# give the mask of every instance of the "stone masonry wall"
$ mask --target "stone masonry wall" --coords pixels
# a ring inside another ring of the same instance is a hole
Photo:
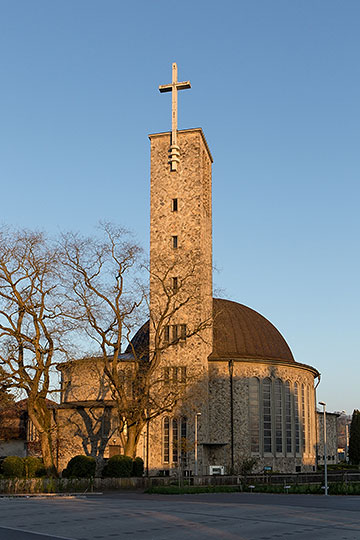
[[[194,438],[194,417],[197,412],[201,412],[202,430],[208,429],[208,400],[207,359],[212,350],[212,234],[211,211],[211,167],[212,159],[201,129],[178,131],[178,143],[180,147],[180,163],[177,171],[170,171],[168,156],[171,134],[167,133],[150,135],[151,147],[151,202],[150,257],[151,272],[150,283],[150,309],[152,320],[158,321],[168,299],[164,287],[172,287],[172,277],[177,277],[181,287],[177,295],[176,302],[184,305],[165,323],[170,325],[186,324],[188,333],[194,331],[195,335],[164,350],[161,355],[160,365],[154,377],[162,378],[164,368],[186,367],[186,398],[171,415],[187,416],[188,422],[188,447],[192,449],[189,453],[193,456]],[[162,453],[162,417],[152,422],[150,430],[150,447],[149,460],[151,468],[160,469],[173,466],[164,464]],[[150,323],[150,350],[154,348],[154,329]],[[174,248],[173,241],[175,235],[178,240],[178,247]],[[173,199],[177,199],[177,211],[173,209]],[[202,325],[201,333],[195,332]],[[193,458],[189,466],[193,467]]]
[[[312,470],[315,465],[316,443],[315,408],[313,384],[314,377],[312,372],[298,364],[290,365],[270,364],[248,360],[234,360],[233,383],[234,433],[234,469],[238,469],[243,459],[253,457],[257,459],[256,469],[260,471],[265,466],[271,466],[274,471],[285,472],[295,472],[297,467],[301,466],[301,470]],[[274,456],[265,454],[261,451],[256,454],[251,454],[250,439],[249,408],[249,380],[252,376],[262,380],[267,376],[272,380],[279,379],[283,381],[290,381],[292,392],[294,383],[303,384],[311,388],[310,411],[310,449],[305,449],[301,456],[278,454]],[[222,463],[208,463],[216,465],[224,464],[229,472],[231,468],[230,377],[228,361],[211,361],[209,366],[210,430],[211,436],[209,442],[227,444],[217,448],[218,458]],[[216,454],[212,459],[217,459]]]

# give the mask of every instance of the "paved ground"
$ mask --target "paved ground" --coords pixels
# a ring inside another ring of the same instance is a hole
[[[100,496],[44,499],[40,498],[16,499],[0,498],[0,540],[48,540],[52,539],[85,540],[101,539],[112,540],[118,539],[167,540],[193,539],[288,540],[360,540],[360,497],[347,497],[304,495],[234,494],[213,494],[172,496],[150,495],[134,493],[116,493]]]

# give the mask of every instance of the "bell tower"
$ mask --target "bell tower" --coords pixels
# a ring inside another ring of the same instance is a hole
[[[195,394],[199,385],[207,392],[208,357],[212,351],[212,234],[211,179],[212,158],[203,131],[199,128],[177,131],[177,90],[190,88],[190,82],[177,83],[177,66],[173,63],[173,83],[158,87],[161,92],[172,91],[172,132],[149,134],[151,146],[151,192],[150,247],[150,350],[155,346],[157,322],[166,313],[161,341],[170,345],[160,352],[161,358],[158,370],[167,373],[164,377],[173,380],[186,377],[188,388]],[[194,433],[194,413],[201,412],[200,431],[206,438],[207,416],[207,396],[189,413],[188,432]],[[155,453],[150,458],[150,467],[163,468],[156,457]],[[153,431],[162,432],[159,424]],[[170,303],[172,308],[166,312],[166,308]]]

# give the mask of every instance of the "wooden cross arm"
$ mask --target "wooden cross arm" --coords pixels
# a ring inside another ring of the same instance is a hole
[[[185,82],[181,82],[175,83],[177,90],[179,90],[191,88],[190,80]],[[161,93],[173,91],[173,84],[169,84],[167,85],[161,85],[159,86],[159,90]]]

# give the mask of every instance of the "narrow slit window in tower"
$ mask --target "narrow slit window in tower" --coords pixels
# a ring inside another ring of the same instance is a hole
[[[172,210],[173,212],[177,212],[178,210],[178,200],[177,198],[173,198],[172,201]]]
[[[178,247],[178,236],[172,236],[172,245],[174,249],[177,249]]]
[[[169,367],[165,367],[164,370],[164,382],[165,384],[169,384],[170,382],[170,369]]]
[[[181,383],[186,383],[186,366],[182,366],[184,367],[180,367],[180,371],[181,375],[180,379]]]
[[[186,339],[186,335],[187,329],[186,324],[181,324],[180,327],[180,339],[184,340]]]

